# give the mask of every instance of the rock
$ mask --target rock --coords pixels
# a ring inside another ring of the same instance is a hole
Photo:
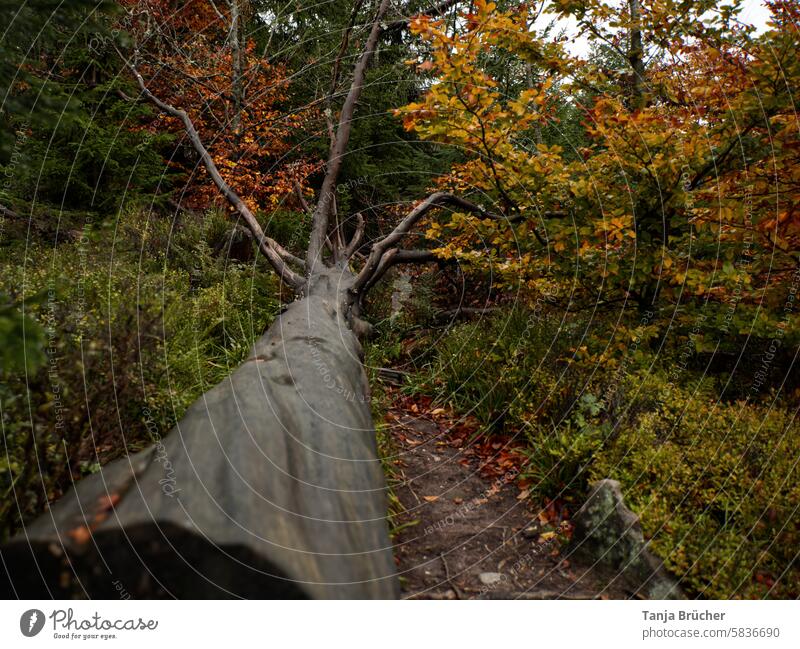
[[[454,590],[450,589],[444,592],[439,592],[435,591],[428,593],[428,597],[432,600],[454,600],[458,598]]]
[[[573,517],[574,531],[565,556],[578,558],[595,566],[619,574],[636,593],[651,599],[686,599],[675,578],[668,573],[661,560],[649,550],[649,543],[645,542],[638,517],[625,506],[619,482],[606,479],[592,484],[589,496],[583,506]]]
[[[496,584],[503,580],[503,576],[501,573],[493,572],[485,572],[479,574],[479,579],[484,585],[491,586]]]
[[[410,297],[412,292],[412,286],[409,273],[400,271],[397,275],[393,283],[393,289],[391,301],[391,311],[390,320],[395,321],[401,314],[406,303]]]

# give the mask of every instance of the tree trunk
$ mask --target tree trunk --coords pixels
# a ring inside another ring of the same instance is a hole
[[[256,343],[248,360],[222,383],[202,396],[162,442],[158,437],[149,449],[116,461],[86,479],[2,549],[1,558],[10,578],[0,584],[0,595],[7,597],[116,597],[121,587],[134,597],[234,597],[395,598],[399,592],[386,520],[385,482],[377,452],[360,344],[346,322],[351,273],[340,268],[317,276],[305,297],[291,304]]]
[[[641,12],[639,0],[629,0],[629,5],[631,24],[629,39],[628,59],[632,71],[630,97],[631,109],[638,110],[644,108],[644,79],[645,75],[644,56],[641,28]]]
[[[229,37],[232,59],[232,64],[231,68],[232,78],[233,111],[231,125],[234,135],[237,161],[241,156],[242,126],[241,114],[243,109],[243,73],[242,50],[240,46],[240,37],[242,30],[239,0],[232,0],[230,4],[231,18]]]

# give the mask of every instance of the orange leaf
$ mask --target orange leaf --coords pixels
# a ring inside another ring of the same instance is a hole
[[[77,543],[81,544],[85,543],[89,541],[91,537],[91,533],[89,529],[85,526],[79,526],[67,532],[67,535],[73,539]]]

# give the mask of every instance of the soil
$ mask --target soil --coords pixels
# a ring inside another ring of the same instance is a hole
[[[506,441],[474,439],[476,426],[455,419],[441,408],[431,408],[429,402],[402,397],[398,391],[385,419],[394,445],[392,489],[405,510],[393,517],[395,556],[405,599],[613,599],[630,597],[630,593],[585,566],[574,564],[562,557],[562,551],[571,530],[567,508],[537,502],[526,492],[524,480],[518,479],[524,458]]]

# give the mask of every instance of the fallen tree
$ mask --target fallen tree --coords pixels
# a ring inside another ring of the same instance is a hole
[[[153,95],[134,61],[125,60],[143,98],[183,123],[188,138],[216,186],[247,227],[262,254],[296,298],[256,343],[248,360],[227,379],[194,403],[172,432],[142,452],[115,461],[82,482],[2,549],[1,557],[7,576],[0,589],[5,597],[114,597],[121,589],[135,597],[299,597],[392,598],[399,592],[386,520],[385,482],[378,457],[359,338],[370,330],[361,316],[364,296],[394,263],[430,263],[430,252],[402,250],[401,241],[427,212],[448,206],[485,215],[483,208],[448,193],[435,193],[421,201],[390,233],[363,248],[364,219],[354,214],[354,234],[346,242],[334,199],[340,167],[347,148],[353,114],[363,87],[366,69],[380,39],[390,1],[380,0],[336,124],[329,123],[330,155],[313,215],[311,236],[305,256],[296,255],[265,234],[254,214],[223,177],[188,114]],[[365,262],[357,269],[354,260],[359,249]]]
[[[141,453],[118,460],[85,480],[4,549],[1,555],[11,580],[4,595],[28,598],[73,596],[114,597],[117,582],[137,597],[394,597],[397,593],[391,549],[386,527],[384,481],[376,451],[365,376],[360,360],[360,346],[334,302],[340,278],[333,273],[321,276],[305,298],[293,303],[255,345],[250,358],[225,381],[199,399],[169,435]]]

